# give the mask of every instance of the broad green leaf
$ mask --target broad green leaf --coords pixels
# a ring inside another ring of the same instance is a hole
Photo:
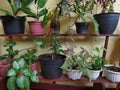
[[[26,76],[31,76],[32,72],[29,68],[25,68],[22,73]]]
[[[32,82],[36,82],[37,84],[39,81],[39,77],[34,74],[33,73],[30,77],[32,81]]]
[[[26,65],[26,60],[25,62],[24,58],[20,58],[18,61],[18,64],[20,68],[24,68]]]
[[[26,76],[25,75],[25,79],[23,84],[24,84],[26,89],[29,89],[30,87],[30,78]]]
[[[22,0],[22,7],[26,7],[31,4],[33,0]]]
[[[14,69],[18,70],[20,67],[20,66],[17,61],[14,61],[12,65]]]
[[[38,17],[40,17],[48,13],[48,11],[45,7],[45,9],[43,9],[39,12]]]
[[[16,81],[17,85],[20,89],[24,89],[25,87],[25,83],[24,85],[25,80],[25,76],[24,75],[20,77],[17,77]]]
[[[0,11],[4,12],[6,16],[12,16],[11,12],[8,11],[3,9],[0,9]]]
[[[13,68],[12,68],[8,70],[7,75],[8,76],[16,76],[17,74],[16,70]]]
[[[47,0],[37,0],[38,8],[43,8],[47,2]]]
[[[7,88],[10,90],[16,90],[16,77],[13,76],[13,77],[8,78],[7,83]]]

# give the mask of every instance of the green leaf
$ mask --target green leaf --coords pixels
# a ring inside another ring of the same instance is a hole
[[[4,47],[15,46],[16,44],[16,42],[8,42],[4,44]]]
[[[26,76],[31,76],[32,72],[33,71],[29,69],[31,68],[25,68],[22,73]]]
[[[16,76],[17,74],[16,70],[13,68],[12,68],[8,70],[7,75],[8,76]]]
[[[39,12],[38,17],[40,17],[48,13],[48,10],[45,8],[43,9]]]
[[[16,77],[10,77],[9,79],[8,77],[7,84],[7,88],[10,90],[16,90]]]
[[[26,7],[32,3],[34,1],[32,0],[22,0],[22,7]]]
[[[18,70],[20,67],[20,66],[17,61],[14,61],[12,65],[14,69]]]
[[[39,81],[39,77],[34,74],[33,73],[30,77],[32,81],[32,82],[36,82],[37,84]]]
[[[24,68],[26,65],[26,60],[25,62],[24,58],[20,58],[18,61],[18,64],[20,68]]]
[[[25,76],[25,80],[23,84],[24,84],[26,89],[30,89],[30,78]]]
[[[24,75],[20,77],[17,77],[16,81],[17,85],[20,89],[24,89],[25,88],[25,84],[24,84],[26,77]]]
[[[38,8],[43,8],[47,2],[47,0],[37,0]]]
[[[86,75],[87,75],[90,81],[92,79],[92,75],[91,71],[87,68],[83,68],[82,70],[85,74]]]

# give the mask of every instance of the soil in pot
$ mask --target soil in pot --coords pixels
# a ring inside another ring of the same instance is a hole
[[[120,67],[110,66],[106,69],[117,72],[120,72]]]
[[[48,54],[42,54],[44,55],[39,55],[39,59],[41,67],[41,75],[45,78],[53,79],[54,78],[59,78],[62,74],[62,69],[60,69],[60,67],[64,62],[65,56],[63,55],[57,54],[55,59],[54,60],[50,60],[52,59],[50,55]]]

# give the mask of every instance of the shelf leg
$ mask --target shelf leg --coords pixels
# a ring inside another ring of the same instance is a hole
[[[93,86],[93,90],[105,90],[105,88],[104,84],[100,83],[94,83]]]

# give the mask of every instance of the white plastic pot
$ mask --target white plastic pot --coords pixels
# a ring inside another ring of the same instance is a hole
[[[116,72],[109,70],[104,70],[105,76],[107,79],[113,82],[120,82],[120,72]]]
[[[91,79],[94,80],[95,80],[99,77],[101,70],[91,70],[92,75]]]
[[[67,75],[70,79],[75,80],[80,79],[82,75],[82,72],[79,72],[79,70],[67,70]]]

